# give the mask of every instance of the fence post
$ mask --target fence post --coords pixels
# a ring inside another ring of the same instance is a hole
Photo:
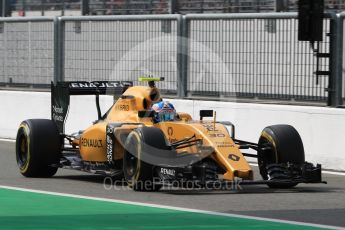
[[[179,19],[178,20],[178,26],[177,31],[178,29],[177,48],[177,93],[179,98],[183,98],[186,97],[187,93],[187,80],[188,50],[188,24],[187,20],[185,16],[180,15]]]
[[[172,14],[179,13],[178,1],[176,0],[169,0],[169,14]]]
[[[58,24],[59,22],[58,17],[55,17],[54,20],[54,28],[53,32],[54,34],[53,38],[54,44],[54,79],[54,83],[57,83],[59,78],[59,66],[58,45],[58,36],[59,38],[58,31],[59,27]]]
[[[330,70],[331,74],[330,76],[328,89],[329,91],[328,106],[334,107],[338,107],[342,105],[342,75],[343,53],[343,21],[339,14],[332,14],[331,19],[331,30],[330,47],[331,57]]]
[[[84,15],[89,15],[90,13],[90,11],[89,0],[82,0],[81,3],[81,13],[84,17]]]
[[[54,81],[55,83],[59,81],[64,81],[64,21],[60,19],[62,18],[57,16],[54,20]]]
[[[3,17],[4,13],[3,10],[4,12],[3,8],[4,10],[4,4],[5,0],[0,0],[0,17]]]
[[[9,0],[0,0],[0,17],[11,17],[12,12],[11,5],[11,1]]]

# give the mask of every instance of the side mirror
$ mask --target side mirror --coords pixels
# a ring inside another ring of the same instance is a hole
[[[203,120],[204,117],[213,117],[214,113],[214,111],[212,110],[200,110],[200,120]]]

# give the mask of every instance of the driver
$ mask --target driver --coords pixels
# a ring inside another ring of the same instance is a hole
[[[173,105],[167,101],[160,101],[152,105],[152,110],[156,112],[154,118],[154,122],[156,123],[164,121],[173,121],[175,120],[177,116],[176,111]]]

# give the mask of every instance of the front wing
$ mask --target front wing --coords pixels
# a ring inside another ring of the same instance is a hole
[[[186,187],[186,185],[191,185],[195,188],[204,188],[208,189],[217,188],[224,189],[229,188],[233,189],[234,186],[243,185],[254,185],[261,184],[274,185],[278,184],[283,188],[285,184],[288,185],[302,183],[328,183],[322,180],[322,170],[320,164],[314,165],[305,161],[303,164],[271,164],[266,167],[269,175],[267,179],[263,180],[243,180],[240,178],[236,177],[234,181],[229,181],[221,179],[217,173],[217,170],[213,164],[208,165],[203,163],[199,163],[182,168],[174,167],[165,167],[155,166],[153,172],[158,180],[154,183],[166,185],[172,185],[180,187]]]

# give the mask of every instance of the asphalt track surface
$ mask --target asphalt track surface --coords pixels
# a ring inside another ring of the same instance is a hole
[[[37,178],[24,178],[18,171],[15,159],[14,143],[0,141],[0,185],[5,186],[11,186],[48,191],[104,198],[171,206],[211,211],[285,220],[343,227],[345,228],[345,176],[337,175],[324,174],[323,179],[327,181],[328,185],[320,184],[301,184],[293,189],[276,190],[267,188],[265,185],[258,185],[242,186],[242,190],[222,191],[188,191],[181,189],[162,189],[161,191],[152,193],[146,192],[135,192],[127,188],[126,185],[120,182],[115,185],[109,182],[104,185],[104,177],[70,170],[59,170],[57,174],[52,178],[47,179]]]

